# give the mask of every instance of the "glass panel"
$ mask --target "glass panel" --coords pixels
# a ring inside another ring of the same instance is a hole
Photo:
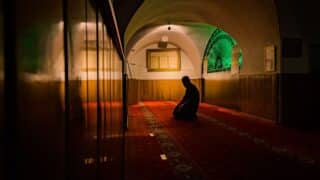
[[[68,0],[68,37],[69,47],[68,51],[69,57],[69,79],[68,83],[69,87],[69,92],[68,96],[70,101],[69,133],[69,161],[71,179],[75,179],[79,178],[84,179],[96,179],[97,174],[95,169],[97,165],[97,160],[96,156],[97,148],[96,139],[97,141],[96,130],[97,116],[95,103],[97,98],[95,77],[97,49],[95,41],[96,33],[95,12],[88,0],[83,0],[79,1],[73,0]]]
[[[48,0],[49,1],[27,0],[16,0],[16,17],[17,35],[16,33],[18,76],[18,93],[16,96],[18,100],[18,136],[19,143],[17,147],[18,155],[18,165],[16,174],[25,179],[60,179],[64,177],[64,131],[63,100],[62,89],[60,85],[62,81],[64,52],[63,51],[63,33],[62,8],[62,1]]]
[[[16,0],[16,44],[18,91],[10,93],[17,99],[16,111],[18,115],[17,124],[18,143],[16,148],[17,152],[17,165],[15,173],[19,177],[26,179],[63,179],[67,177],[71,179],[97,179],[101,178],[110,179],[120,179],[123,156],[122,145],[123,136],[121,122],[122,109],[121,98],[122,93],[120,61],[111,39],[108,35],[100,15],[98,23],[96,19],[96,13],[89,0],[78,1],[74,0],[59,1],[51,0],[45,1],[31,0],[27,1],[21,0]],[[4,130],[3,111],[4,83],[3,33],[2,13],[0,16],[0,131]],[[62,7],[66,7],[67,16],[64,20]],[[0,161],[3,162],[3,152],[1,152]],[[4,173],[1,166],[0,176]],[[1,140],[0,147],[5,146]],[[68,64],[67,72],[64,71]]]
[[[104,127],[104,134],[106,138],[103,145],[104,145],[103,150],[107,155],[110,161],[106,169],[107,174],[109,179],[118,179],[122,176],[123,155],[123,137],[124,139],[122,128],[122,90],[121,71],[120,67],[121,63],[116,50],[111,40],[105,32],[106,36],[105,41],[106,46],[105,51],[105,63],[104,82],[104,90],[105,96],[104,101],[105,107],[105,114],[106,112]]]

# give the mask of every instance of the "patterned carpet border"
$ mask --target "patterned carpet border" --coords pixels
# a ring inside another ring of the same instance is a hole
[[[203,179],[203,177],[199,171],[195,169],[195,168],[190,161],[183,155],[174,141],[170,137],[161,124],[156,119],[153,113],[141,102],[139,104],[143,112],[144,116],[144,118],[155,137],[160,145],[163,152],[168,158],[170,164],[174,169],[174,171],[178,178],[184,179],[201,180]]]

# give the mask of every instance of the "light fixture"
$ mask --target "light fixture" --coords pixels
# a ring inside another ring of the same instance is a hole
[[[168,23],[168,31],[172,30],[171,29],[171,25],[169,21]]]

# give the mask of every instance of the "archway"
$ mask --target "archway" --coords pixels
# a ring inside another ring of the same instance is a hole
[[[277,119],[277,75],[280,71],[280,61],[275,61],[275,68],[268,72],[265,67],[265,48],[269,46],[280,47],[280,38],[278,21],[276,7],[273,0],[261,2],[250,0],[244,2],[224,1],[214,1],[202,0],[195,2],[176,1],[172,2],[166,1],[144,1],[132,18],[127,27],[124,36],[124,42],[127,52],[138,39],[152,31],[152,27],[159,26],[168,26],[168,24],[181,25],[193,29],[198,29],[204,24],[213,26],[223,30],[232,36],[240,46],[242,55],[245,62],[241,67],[240,71],[234,74],[229,71],[207,72],[207,68],[199,64],[200,68],[203,68],[203,73],[200,72],[200,77],[204,82],[204,101],[215,104],[275,120]],[[203,31],[189,31],[186,35],[188,38],[202,40],[193,42],[198,49],[204,49],[213,31],[210,31],[210,26],[208,28],[200,28]],[[273,59],[279,59],[279,53],[275,52],[276,57]],[[203,55],[204,51],[198,51]],[[231,69],[229,64],[227,69]],[[198,62],[201,62],[202,56]],[[166,5],[170,3],[170,7]]]

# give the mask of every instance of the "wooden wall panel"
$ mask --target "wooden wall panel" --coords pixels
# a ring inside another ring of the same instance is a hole
[[[263,74],[261,75],[244,75],[240,76],[240,109],[245,112],[256,115],[271,119],[275,121],[277,117],[277,74]]]
[[[238,78],[218,80],[205,80],[204,91],[205,95],[203,101],[209,103],[245,112],[251,114],[270,119],[275,121],[277,117],[277,74],[259,74],[257,75],[242,75]],[[129,102],[132,104],[139,102],[141,100],[179,100],[183,97],[185,90],[180,79],[178,80],[129,80],[129,90],[128,88]],[[198,88],[200,92],[201,80],[197,79],[192,81]]]
[[[184,88],[180,79],[175,79],[177,80],[129,80],[129,86],[128,90],[129,100],[130,103],[136,103],[141,100],[180,100],[183,96],[185,92],[185,88]],[[195,79],[191,81],[198,87],[200,93],[200,81],[199,79]]]
[[[205,89],[204,92],[205,94],[204,101],[208,103],[222,106],[234,109],[238,109],[240,108],[239,99],[240,98],[239,93],[239,86],[238,79],[227,79],[223,80],[205,80],[205,86],[204,84]]]
[[[103,101],[117,100],[118,101],[122,99],[122,81],[120,80],[100,80],[99,83],[100,100]],[[80,82],[80,89],[79,89],[81,98],[85,103],[87,99],[87,97],[89,98],[89,102],[96,102],[97,100],[97,80],[92,80],[86,81],[84,80]],[[87,82],[88,84],[88,90],[87,87]]]
[[[128,87],[127,91],[128,95],[128,103],[129,105],[133,104],[137,104],[138,103],[140,98],[138,97],[140,97],[139,88],[139,80],[131,79],[128,80],[128,84],[127,88]]]
[[[180,99],[183,95],[184,92],[183,87],[179,81],[180,80],[141,80],[140,83],[140,90],[141,100],[176,100]]]
[[[233,79],[217,80],[205,80],[205,95],[204,100],[208,103],[218,105],[229,108],[242,111],[251,114],[270,119],[275,121],[277,117],[277,74],[259,74],[257,75],[242,75],[238,78]]]

